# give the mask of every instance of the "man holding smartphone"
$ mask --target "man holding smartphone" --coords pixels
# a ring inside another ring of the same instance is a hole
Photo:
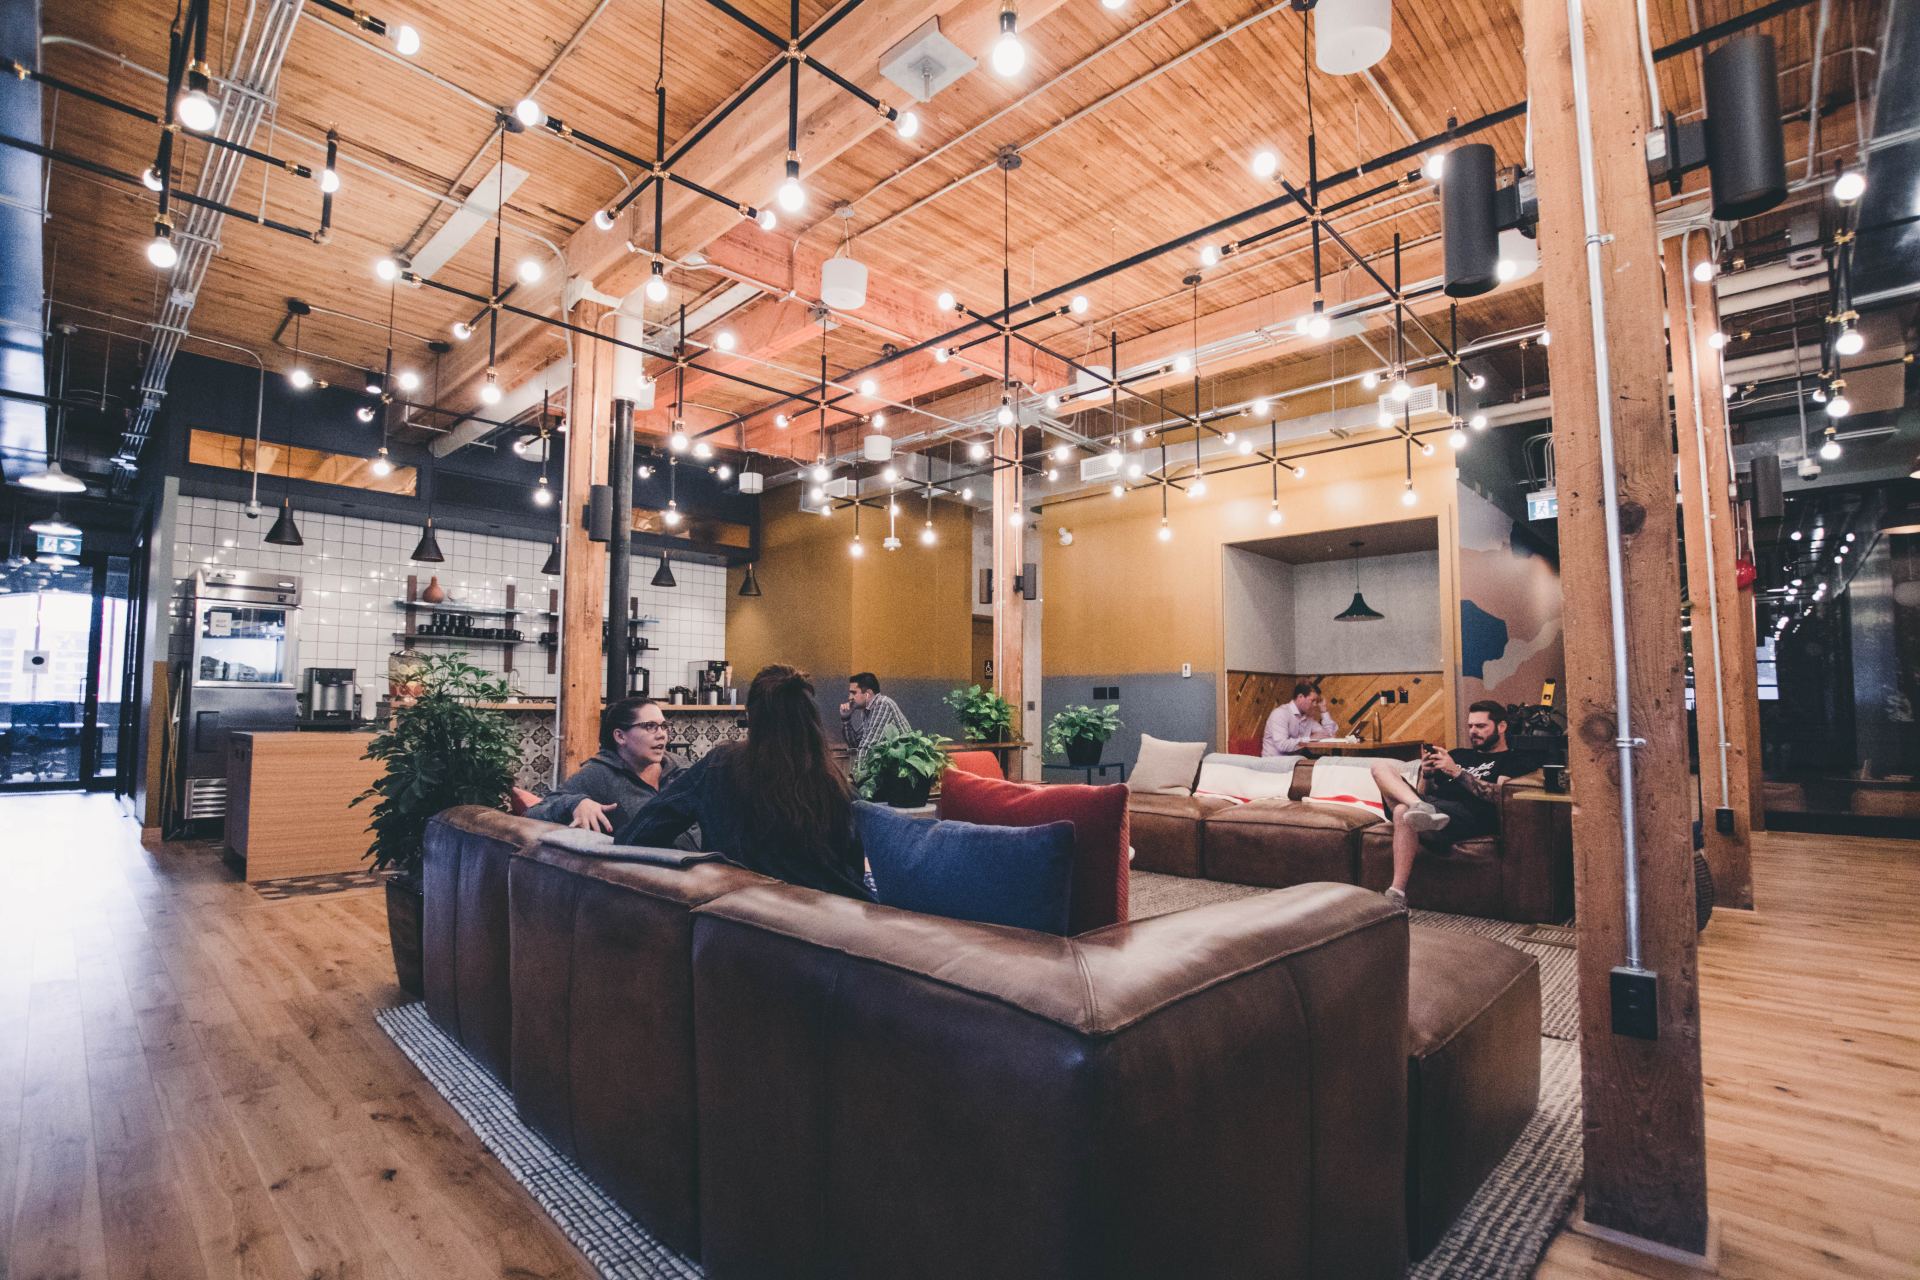
[[[1406,889],[1416,857],[1423,845],[1429,853],[1444,854],[1456,843],[1493,833],[1499,824],[1496,800],[1503,779],[1528,774],[1539,767],[1539,760],[1510,750],[1506,738],[1508,712],[1503,704],[1489,700],[1472,703],[1465,723],[1469,746],[1447,752],[1429,743],[1422,746],[1419,790],[1409,785],[1392,763],[1376,762],[1371,770],[1393,825],[1394,878],[1385,896],[1405,906]]]

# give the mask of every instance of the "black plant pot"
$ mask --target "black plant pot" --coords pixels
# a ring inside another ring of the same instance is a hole
[[[1068,739],[1065,745],[1066,759],[1071,766],[1088,767],[1099,763],[1105,745],[1104,741],[1082,738]]]
[[[398,982],[403,991],[416,998],[424,998],[423,965],[423,895],[419,885],[396,876],[386,881],[387,910],[390,938]]]
[[[879,789],[883,802],[894,808],[917,808],[926,805],[933,785],[933,779],[895,774],[885,779]]]

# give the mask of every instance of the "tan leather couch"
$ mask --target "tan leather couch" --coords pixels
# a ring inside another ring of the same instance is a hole
[[[1287,802],[1257,800],[1241,805],[1214,797],[1135,793],[1129,798],[1136,869],[1273,887],[1331,879],[1380,891],[1391,882],[1391,828],[1365,811],[1308,801],[1314,762],[1305,759],[1296,766]],[[1517,793],[1540,790],[1538,774],[1504,782],[1499,802],[1500,830],[1494,835],[1459,843],[1446,855],[1422,854],[1408,887],[1409,901],[1413,907],[1521,922],[1563,921],[1572,915],[1572,854],[1569,806],[1520,797]]]

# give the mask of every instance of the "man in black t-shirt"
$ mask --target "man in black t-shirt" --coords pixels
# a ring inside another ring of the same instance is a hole
[[[1417,853],[1422,846],[1433,853],[1444,853],[1456,843],[1490,834],[1497,829],[1496,797],[1503,779],[1530,773],[1540,766],[1536,759],[1510,750],[1506,741],[1507,711],[1500,702],[1476,701],[1469,709],[1466,727],[1469,746],[1446,753],[1429,744],[1422,747],[1420,790],[1416,791],[1393,765],[1377,761],[1372,772],[1393,825],[1394,875],[1385,895],[1401,905]]]

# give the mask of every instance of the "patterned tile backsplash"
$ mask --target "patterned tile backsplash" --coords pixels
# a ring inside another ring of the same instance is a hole
[[[516,584],[517,626],[529,639],[513,650],[512,688],[525,696],[555,696],[559,676],[547,672],[547,650],[535,641],[552,623],[541,615],[558,580],[540,575],[549,543],[437,529],[445,562],[437,566],[415,565],[408,558],[420,532],[419,526],[343,516],[296,513],[304,547],[283,548],[264,543],[272,508],[256,521],[245,518],[242,503],[183,496],[175,536],[173,571],[176,602],[170,658],[188,660],[185,609],[177,602],[191,591],[191,578],[200,567],[260,568],[298,575],[304,593],[297,667],[352,667],[369,703],[385,695],[388,656],[399,647],[406,614],[394,602],[405,597],[409,575],[417,576],[423,589],[434,574],[457,603],[504,606],[506,586]],[[659,620],[640,631],[651,647],[641,660],[650,671],[655,695],[687,681],[689,663],[726,656],[726,572],[723,566],[674,562],[675,589],[650,586],[657,560],[635,556],[631,585],[642,615]],[[476,665],[501,672],[507,650],[495,644],[472,644],[466,652]],[[427,640],[420,651],[448,651],[461,647],[454,640]]]

